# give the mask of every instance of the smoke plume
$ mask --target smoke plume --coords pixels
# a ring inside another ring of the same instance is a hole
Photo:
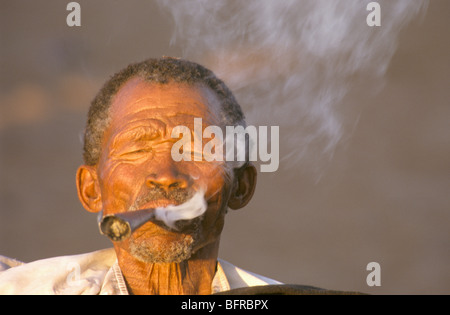
[[[160,7],[173,18],[175,28],[171,43],[182,48],[183,57],[203,64],[215,72],[232,90],[246,113],[248,125],[280,125],[281,160],[280,167],[303,165],[312,168],[317,167],[316,162],[319,158],[330,158],[346,132],[345,120],[339,116],[339,108],[344,98],[351,88],[356,75],[375,80],[383,77],[395,52],[400,31],[414,18],[426,9],[428,0],[377,0],[381,7],[381,26],[371,27],[367,25],[366,18],[371,12],[367,10],[368,0],[253,0],[239,1],[179,0],[175,1],[159,0]]]
[[[184,203],[176,206],[174,205],[170,205],[166,207],[156,208],[155,211],[155,215],[156,219],[164,222],[168,226],[176,230],[175,222],[182,220],[190,220],[196,218],[200,216],[206,211],[207,207],[206,201],[204,198],[204,191],[198,191],[191,199]]]

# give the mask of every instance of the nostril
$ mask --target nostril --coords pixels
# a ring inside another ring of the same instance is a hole
[[[189,182],[183,179],[179,178],[168,185],[168,188],[171,189],[185,189],[189,187]]]
[[[160,188],[162,185],[156,181],[150,180],[148,181],[147,182],[148,186],[154,188]]]

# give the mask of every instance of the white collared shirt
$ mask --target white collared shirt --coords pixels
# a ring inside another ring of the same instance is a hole
[[[77,295],[82,294],[94,295],[98,294],[105,295],[127,295],[128,291],[118,263],[115,252],[112,248],[79,255],[63,256],[40,260],[29,263],[24,263],[0,255],[0,294],[16,295],[33,294],[47,295],[61,294]],[[212,282],[212,294],[237,288],[262,285],[281,284],[280,282],[241,269],[219,258],[216,273]]]

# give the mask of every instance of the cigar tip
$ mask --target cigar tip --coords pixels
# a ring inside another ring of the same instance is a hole
[[[130,224],[126,221],[116,216],[105,216],[102,220],[100,224],[100,229],[101,233],[109,237],[113,241],[121,241],[126,238],[131,234],[131,229]]]

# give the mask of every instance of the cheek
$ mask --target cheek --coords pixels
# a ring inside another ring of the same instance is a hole
[[[202,227],[202,232],[203,238],[209,240],[213,240],[217,239],[220,235],[224,226],[227,207],[227,201],[229,197],[229,191],[226,186],[224,189],[220,190],[220,193],[216,193],[208,202],[208,209],[201,223]]]
[[[223,163],[215,163],[207,162],[199,163],[191,162],[190,164],[186,163],[186,165],[181,165],[179,166],[187,171],[187,172],[195,182],[195,186],[204,190],[206,194],[205,197],[207,199],[212,198],[216,195],[220,193],[223,188],[231,183],[230,179],[227,172],[225,170]]]
[[[207,180],[208,187],[206,191],[205,197],[208,203],[208,210],[205,216],[204,222],[205,226],[217,226],[223,224],[223,218],[226,212],[231,186],[228,181],[227,176],[225,175],[223,170],[210,173],[207,177],[208,181]]]
[[[133,164],[120,162],[115,163],[110,161],[104,168],[100,175],[100,182],[105,213],[114,213],[126,211],[129,207],[137,194],[143,180],[138,177],[143,172],[139,172],[137,167]]]

